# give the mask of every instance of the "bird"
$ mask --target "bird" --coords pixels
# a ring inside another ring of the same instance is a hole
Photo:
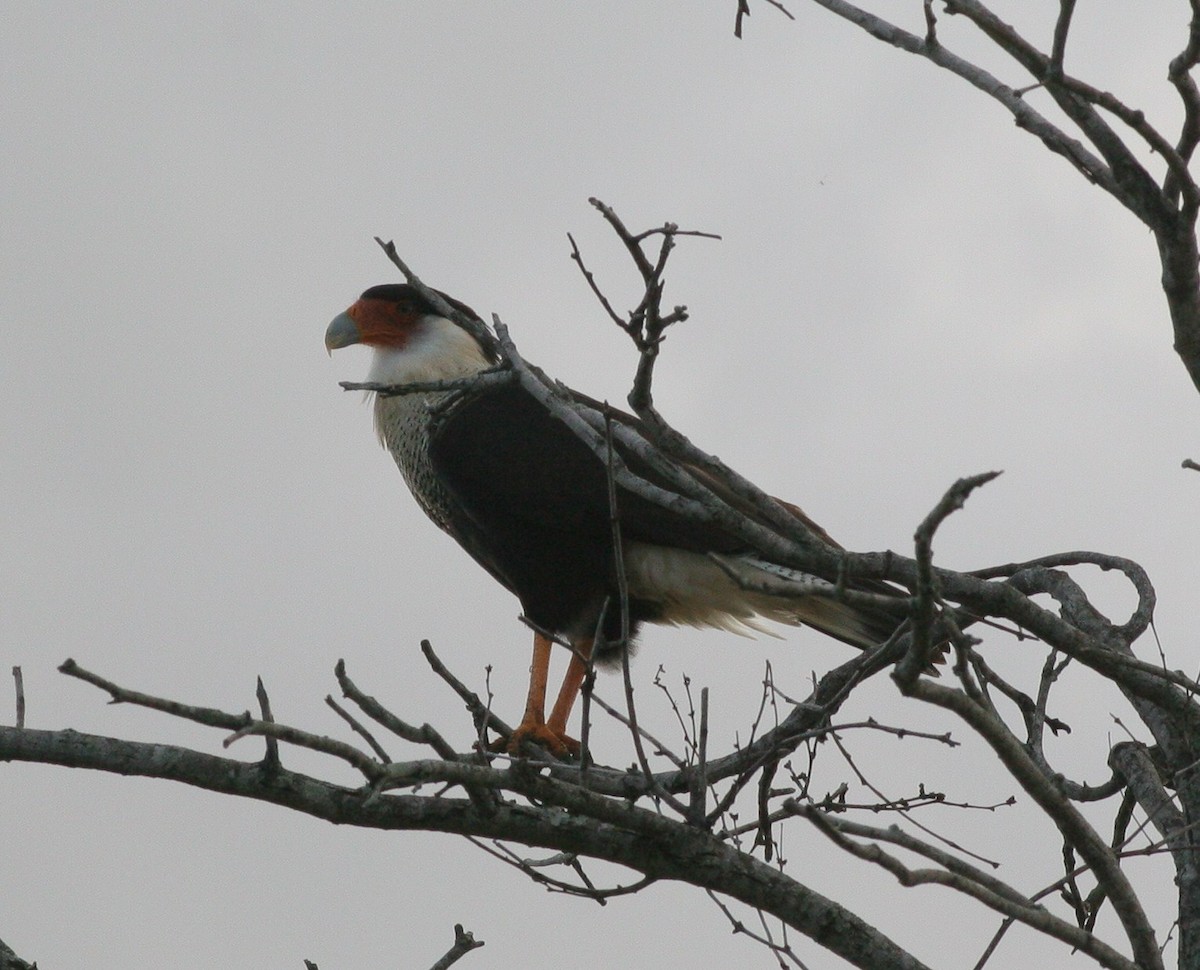
[[[682,515],[619,483],[610,492],[611,470],[598,452],[518,382],[478,382],[479,387],[462,389],[461,382],[498,366],[497,352],[443,314],[410,283],[372,285],[326,327],[326,351],[362,344],[374,351],[367,381],[390,386],[459,381],[460,385],[402,394],[374,393],[374,428],[424,513],[517,599],[535,640],[524,716],[506,743],[514,754],[529,740],[558,756],[578,755],[579,745],[566,730],[574,702],[592,665],[620,664],[622,652],[633,648],[641,624],[712,627],[745,634],[764,631],[763,621],[808,626],[862,650],[885,642],[906,619],[907,602],[895,587],[870,580],[849,585],[878,594],[868,605],[850,604],[836,596],[838,577],[819,577],[775,562],[726,529]],[[762,524],[764,517],[706,469],[682,468],[739,511]],[[550,714],[545,713],[550,659],[556,641],[572,648],[567,668]],[[660,472],[636,454],[623,453],[624,464],[642,479],[679,494]],[[798,507],[778,502],[802,529],[832,550],[842,548]],[[434,290],[453,309],[478,322],[480,317],[464,303]],[[645,431],[637,417],[609,409],[627,429]],[[572,400],[599,409],[608,407],[571,390]],[[613,496],[619,530],[613,529]]]

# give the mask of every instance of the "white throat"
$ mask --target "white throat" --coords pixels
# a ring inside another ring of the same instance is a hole
[[[401,348],[375,348],[368,376],[368,381],[389,384],[401,384],[452,379],[469,376],[487,368],[489,363],[476,341],[462,329],[446,318],[434,315],[427,315],[421,318],[407,344]]]
[[[487,368],[489,363],[475,339],[448,319],[428,314],[420,319],[406,345],[395,349],[376,348],[368,376],[371,382],[400,385],[468,377]],[[428,448],[428,425],[429,407],[449,392],[426,392],[396,396],[376,396],[374,407],[374,424],[381,442],[392,453],[413,493],[427,513],[443,528],[447,527],[444,509],[448,502],[429,467]]]

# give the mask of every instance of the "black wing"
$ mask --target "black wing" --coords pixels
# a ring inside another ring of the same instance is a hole
[[[453,499],[449,527],[464,549],[521,599],[526,614],[538,625],[560,632],[594,620],[615,588],[613,545],[607,475],[603,461],[565,424],[517,385],[505,385],[468,394],[431,422],[429,456],[436,474]],[[621,488],[617,497],[623,540],[703,551],[738,552],[745,544],[717,529],[693,522]],[[666,484],[635,456],[624,456],[631,471],[659,485]]]
[[[528,618],[550,630],[584,633],[616,591],[608,477],[603,460],[560,419],[515,383],[469,393],[431,423],[430,455],[436,474],[453,499],[451,529],[462,546],[521,600]],[[752,553],[743,540],[710,523],[698,522],[618,486],[616,498],[623,540],[705,553]],[[714,474],[686,465],[686,471],[740,511],[763,524],[762,518]],[[670,491],[670,483],[643,460],[620,447],[616,448],[632,474]],[[797,520],[835,549],[837,545],[796,506],[781,503]],[[879,632],[885,636],[898,622],[894,610],[879,610]],[[885,583],[855,582],[854,587],[893,596],[900,592]],[[616,419],[646,437],[637,418],[609,409]],[[577,400],[601,412],[606,407],[580,395]],[[654,618],[654,604],[645,604],[640,618]],[[631,614],[638,619],[639,604],[631,603]]]

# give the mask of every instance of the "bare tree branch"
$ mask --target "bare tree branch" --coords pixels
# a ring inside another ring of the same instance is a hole
[[[485,945],[484,940],[476,941],[472,933],[465,931],[461,924],[455,924],[455,941],[450,950],[432,966],[430,970],[446,970],[469,952]]]
[[[1091,934],[1055,917],[1009,886],[985,872],[970,866],[951,855],[906,835],[894,826],[886,830],[833,818],[811,807],[802,807],[801,814],[840,847],[857,857],[881,866],[906,886],[933,884],[947,886],[982,903],[989,908],[1063,942],[1093,957],[1100,965],[1117,970],[1142,970],[1142,965],[1132,962]],[[938,863],[937,869],[911,869],[875,844],[882,841],[896,844]],[[855,842],[849,835],[856,835],[870,839],[868,843]]]
[[[486,732],[509,728],[422,643],[432,670],[467,704],[479,744],[459,754],[431,724],[412,724],[353,683],[340,661],[335,672],[343,694],[373,726],[328,697],[348,741],[276,722],[260,683],[260,718],[191,705],[126,689],[67,660],[60,670],[104,690],[112,699],[229,732],[225,745],[252,734],[267,739],[266,757],[249,763],[180,748],[63,732],[0,729],[0,757],[160,778],[268,802],[342,824],[463,834],[551,890],[603,902],[661,879],[682,881],[740,902],[758,912],[762,931],[750,931],[720,903],[736,929],[763,943],[779,960],[801,965],[785,934],[796,930],[857,967],[918,968],[922,961],[844,906],[825,898],[787,872],[780,833],[789,820],[802,816],[845,851],[890,871],[905,887],[939,883],[1004,916],[1018,922],[1119,970],[1162,967],[1157,935],[1122,864],[1133,853],[1170,852],[1180,879],[1180,953],[1192,953],[1200,936],[1200,908],[1193,833],[1200,814],[1200,687],[1191,676],[1135,657],[1132,644],[1151,626],[1156,594],[1144,569],[1127,559],[1089,552],[1065,553],[963,573],[934,565],[933,542],[938,527],[994,472],[957,481],[915,531],[913,556],[842,551],[797,509],[766,495],[672,429],[653,407],[652,374],[668,326],[686,319],[686,308],[663,309],[664,269],[679,235],[674,223],[633,233],[609,206],[593,200],[642,275],[642,289],[626,319],[619,316],[571,241],[573,256],[607,317],[631,337],[640,356],[630,400],[642,422],[569,392],[523,358],[504,323],[493,314],[493,330],[456,312],[416,279],[390,243],[379,244],[414,287],[470,333],[486,336],[502,365],[482,377],[433,387],[465,396],[502,382],[515,382],[589,446],[607,467],[614,546],[623,547],[617,487],[696,521],[716,524],[777,564],[831,578],[813,594],[876,607],[896,604],[898,621],[912,614],[887,641],[817,676],[807,697],[793,702],[768,677],[750,736],[724,755],[713,752],[706,687],[697,708],[689,683],[675,714],[684,742],[677,753],[640,727],[629,665],[623,669],[623,712],[585,688],[585,715],[605,711],[629,728],[637,764],[626,770],[539,756],[512,758],[487,753]],[[1064,874],[1051,889],[1029,897],[963,857],[989,862],[918,821],[915,812],[932,807],[995,808],[994,799],[950,799],[915,781],[892,798],[861,769],[843,737],[854,726],[897,739],[920,736],[953,747],[951,737],[866,721],[835,724],[835,716],[862,684],[888,668],[903,695],[947,710],[970,727],[1063,836]],[[1107,680],[1122,691],[1156,746],[1130,742],[1112,750],[1110,779],[1097,787],[1067,777],[1052,765],[1044,730],[1066,738],[1070,727],[1052,714],[1056,683],[1068,668],[1071,676]],[[964,13],[1047,75],[1038,82],[1079,103],[1080,126],[1100,154],[1077,156],[1132,198],[1144,188],[1135,175],[1114,172],[1123,157],[1089,113],[1100,107],[1121,120],[1122,106],[1064,75],[1074,4],[1061,0],[1053,50],[1042,62],[1015,32],[995,26],[983,5],[951,0],[950,11]],[[1080,565],[1118,571],[1137,595],[1131,616],[1119,623],[1098,611],[1072,570]],[[285,744],[329,755],[358,772],[363,784],[350,788],[286,768]],[[988,662],[990,643],[962,633],[968,623],[992,638],[994,624],[1034,672],[1026,680]],[[871,24],[938,63],[949,63],[930,3],[926,4],[925,40]],[[1118,795],[1111,838],[1102,838],[1076,805]],[[1110,902],[1132,952],[1132,961],[1095,932],[1095,914]],[[1135,804],[1163,839],[1151,847],[1125,849]],[[610,888],[587,871],[589,859],[621,864],[641,875]],[[928,668],[938,646],[954,646],[953,684],[930,680]],[[855,813],[895,812],[922,836],[854,821]],[[833,784],[811,780],[821,749],[845,759]],[[374,733],[380,728],[423,755],[396,762]],[[882,846],[891,844],[933,864],[918,870]],[[549,859],[530,859],[504,842],[550,850]],[[406,393],[408,388],[351,385],[384,393]],[[880,580],[880,585],[853,589],[849,580]],[[623,581],[619,600],[607,608],[628,610]],[[653,483],[630,469],[652,468]],[[782,942],[770,920],[782,921]]]
[[[37,970],[36,963],[29,963],[19,958],[13,950],[0,939],[0,970]]]
[[[776,916],[857,967],[913,970],[925,966],[881,933],[839,905],[772,868],[690,826],[635,807],[621,805],[537,775],[516,765],[504,771],[460,763],[432,762],[390,766],[389,783],[475,780],[526,795],[548,806],[500,804],[492,814],[481,815],[469,800],[352,790],[283,768],[269,775],[258,766],[168,745],[144,744],[68,731],[56,732],[0,728],[0,760],[31,761],[178,781],[216,792],[265,801],[334,822],[391,830],[417,829],[508,840],[621,864],[656,878],[677,880],[720,892]],[[301,732],[282,739],[325,747],[318,739]],[[601,818],[578,814],[596,808]]]
[[[21,667],[15,665],[12,669],[12,674],[14,679],[15,695],[15,726],[21,728],[25,726],[25,695],[24,690],[23,675]]]
[[[1050,151],[1068,160],[1086,179],[1102,188],[1154,232],[1163,271],[1162,284],[1171,315],[1175,348],[1196,387],[1200,389],[1200,251],[1195,228],[1200,207],[1200,189],[1188,168],[1200,139],[1200,90],[1189,72],[1200,60],[1200,7],[1191,0],[1192,21],[1182,51],[1171,61],[1167,73],[1182,102],[1184,115],[1179,134],[1173,141],[1147,120],[1145,113],[1099,87],[1069,75],[1064,68],[1068,50],[1068,36],[1075,9],[1074,0],[1061,0],[1049,54],[1041,51],[979,0],[945,0],[946,13],[961,15],[1028,74],[1033,84],[1017,90],[982,67],[951,52],[935,29],[926,3],[926,34],[923,39],[847,0],[812,0],[816,4],[854,24],[878,40],[924,58],[968,82],[1008,110],[1018,126],[1038,138]],[[1114,118],[1163,161],[1165,171],[1159,184],[1105,117]],[[1091,148],[1031,106],[1025,95],[1034,90],[1044,90]]]
[[[1137,894],[1111,850],[1070,802],[1042,772],[1003,722],[979,706],[964,693],[922,678],[912,684],[909,693],[916,698],[954,712],[976,731],[989,745],[1013,777],[1055,823],[1064,836],[1079,852],[1102,883],[1117,912],[1133,951],[1137,965],[1144,970],[1163,967],[1156,936]]]

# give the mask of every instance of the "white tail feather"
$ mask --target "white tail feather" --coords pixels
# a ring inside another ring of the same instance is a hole
[[[880,639],[854,607],[833,598],[834,585],[816,576],[749,556],[708,555],[660,546],[631,543],[624,551],[630,596],[658,604],[662,611],[656,622],[672,625],[714,627],[749,636],[759,632],[777,636],[761,624],[764,619],[792,626],[806,624],[859,647],[874,646]]]

